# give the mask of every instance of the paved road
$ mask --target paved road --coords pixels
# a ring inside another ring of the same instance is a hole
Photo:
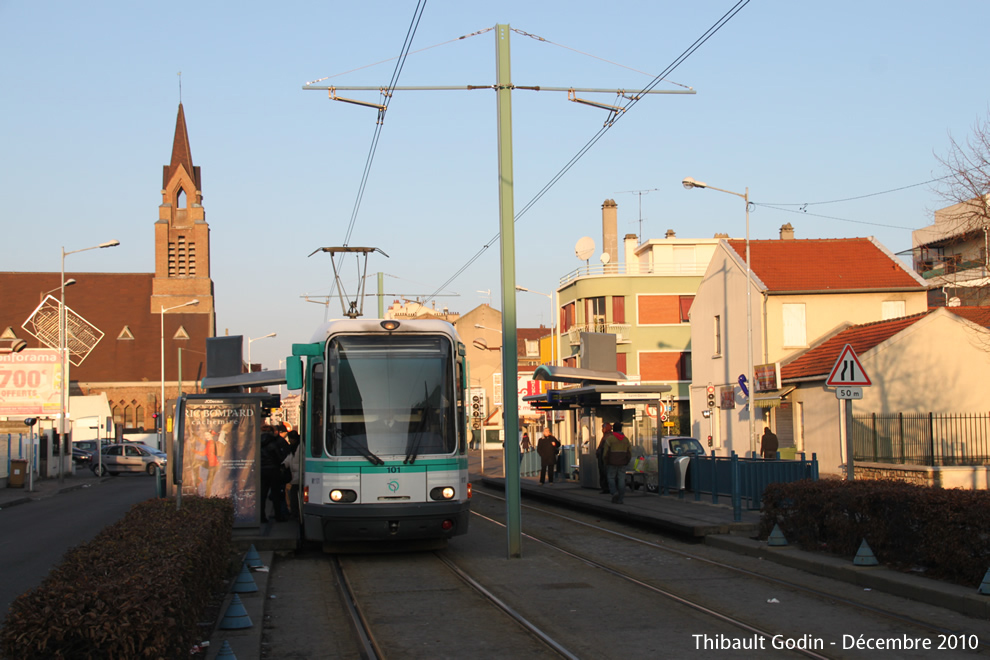
[[[0,512],[0,527],[4,531],[0,541],[0,564],[4,571],[4,578],[0,583],[0,623],[5,619],[9,606],[18,595],[38,585],[61,558],[67,550],[91,539],[103,528],[121,518],[132,505],[155,496],[155,479],[142,475],[122,475],[93,485],[17,506],[3,508]]]

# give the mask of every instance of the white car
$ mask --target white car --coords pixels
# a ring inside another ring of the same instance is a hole
[[[102,471],[97,460],[92,461],[92,470],[102,476],[108,473],[113,476],[117,476],[122,472],[146,473],[150,475],[156,475],[159,470],[164,470],[167,466],[167,456],[158,449],[143,444],[131,443],[121,443],[104,446],[102,450]]]

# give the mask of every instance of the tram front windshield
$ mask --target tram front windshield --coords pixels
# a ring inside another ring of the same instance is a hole
[[[384,457],[402,456],[408,461],[424,454],[450,454],[457,447],[453,374],[450,339],[442,336],[404,335],[383,335],[338,336],[331,339],[328,348],[327,364],[329,369],[326,405],[326,445],[328,454],[338,456],[363,456],[376,465]]]

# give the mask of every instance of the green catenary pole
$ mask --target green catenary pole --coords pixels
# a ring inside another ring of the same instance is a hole
[[[384,308],[383,277],[383,273],[378,271],[377,275],[378,297],[378,319],[384,319]]]
[[[521,522],[520,465],[518,436],[519,424],[517,390],[517,351],[515,283],[513,172],[512,153],[510,44],[510,25],[500,23],[496,27],[498,158],[502,299],[502,341],[504,424],[504,450],[507,546],[508,558],[521,558]]]

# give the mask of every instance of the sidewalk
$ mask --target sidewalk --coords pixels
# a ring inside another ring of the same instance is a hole
[[[13,488],[9,487],[0,489],[0,509],[54,496],[66,492],[95,485],[114,477],[97,477],[90,469],[83,469],[74,474],[63,475],[63,481],[60,486],[58,478],[35,479],[32,485],[32,490],[28,491],[26,482],[23,488]]]

